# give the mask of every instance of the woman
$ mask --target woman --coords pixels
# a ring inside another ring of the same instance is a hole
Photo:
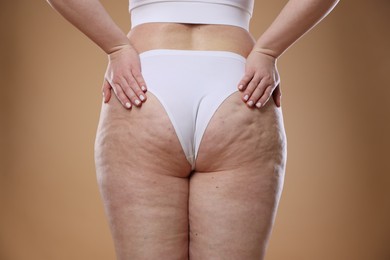
[[[338,2],[334,0],[290,0],[272,24],[256,42],[249,30],[249,22],[253,12],[254,0],[131,0],[130,5],[132,27],[127,36],[120,30],[97,0],[49,0],[51,5],[106,52],[109,62],[103,86],[104,95],[95,144],[95,159],[98,182],[112,234],[118,259],[263,259],[271,232],[282,190],[287,156],[287,146],[281,107],[280,78],[275,64],[282,53],[330,12]],[[111,97],[113,89],[116,98]]]

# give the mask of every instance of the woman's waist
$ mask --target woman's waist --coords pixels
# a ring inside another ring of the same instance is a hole
[[[231,25],[209,24],[194,24],[182,23],[160,22],[154,23],[146,23],[138,25],[131,29],[128,35],[130,42],[136,49],[139,53],[153,49],[173,49],[196,50],[219,50],[235,52],[245,57],[247,57],[256,42],[251,33],[240,27]]]

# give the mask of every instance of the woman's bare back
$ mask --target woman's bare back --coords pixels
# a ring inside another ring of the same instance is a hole
[[[158,22],[160,23],[146,23],[134,27],[127,35],[131,42],[138,52],[143,52],[147,50],[165,48],[169,49],[218,50],[223,50],[235,52],[245,57],[250,53],[256,41],[251,33],[240,27],[228,25],[206,24],[191,24]]]

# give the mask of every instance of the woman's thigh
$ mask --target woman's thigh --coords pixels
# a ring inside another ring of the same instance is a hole
[[[241,92],[235,92],[224,101],[210,120],[200,145],[195,170],[190,177],[189,213],[190,227],[190,258],[194,260],[203,259],[263,259],[274,221],[283,186],[285,167],[287,155],[287,142],[285,133],[281,108],[277,108],[271,97],[263,109],[249,108],[240,100]]]
[[[166,113],[159,102],[151,93],[147,93],[148,99],[140,108],[134,107],[130,110],[124,108],[112,91],[111,101],[102,105],[95,143],[95,161],[98,184],[112,235],[118,259],[187,259],[188,253],[188,177],[190,166],[184,154]]]

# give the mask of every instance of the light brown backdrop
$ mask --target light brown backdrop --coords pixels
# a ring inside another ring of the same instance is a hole
[[[288,154],[285,184],[267,255],[266,260],[386,260],[390,259],[390,209],[389,147],[390,117],[390,53],[389,20],[390,2],[383,0],[345,0],[319,25],[300,40],[281,57],[278,64],[282,79],[283,105],[288,142]],[[1,197],[0,246],[0,260],[33,260],[52,259],[57,260],[114,259],[114,249],[97,187],[93,157],[93,146],[101,102],[101,85],[107,60],[105,54],[87,38],[55,12],[45,1],[15,0],[3,0],[0,7],[1,31],[1,101],[1,142],[0,193]],[[257,39],[287,1],[274,0],[270,1],[256,1],[255,15],[251,23],[251,31]],[[104,4],[117,22],[126,32],[130,27],[127,1],[112,1],[104,0]]]

